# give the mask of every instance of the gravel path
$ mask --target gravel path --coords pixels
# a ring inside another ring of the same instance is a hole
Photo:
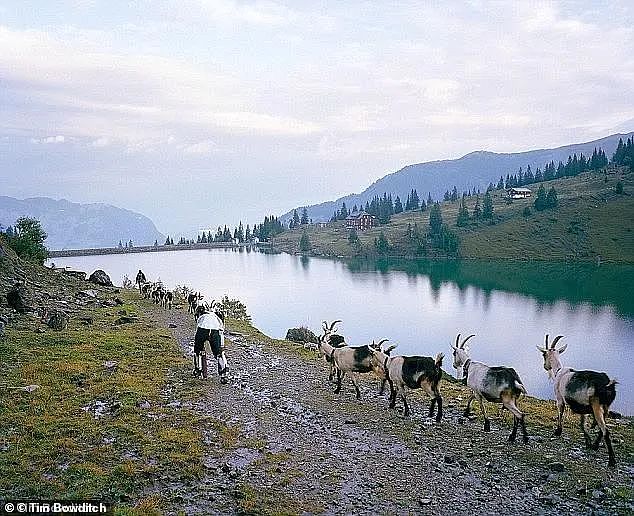
[[[580,448],[580,436],[575,434],[558,441],[547,435],[536,435],[529,422],[530,444],[507,444],[506,439],[510,430],[510,416],[496,418],[497,409],[490,407],[493,431],[485,434],[479,421],[461,416],[465,400],[445,395],[445,416],[440,425],[425,417],[430,400],[418,395],[410,396],[413,416],[405,419],[400,411],[389,411],[386,397],[378,397],[378,382],[369,378],[362,386],[362,401],[356,401],[350,382],[337,396],[328,382],[326,365],[269,343],[255,341],[243,335],[227,333],[230,384],[220,385],[213,363],[205,397],[193,403],[194,412],[210,420],[205,425],[205,474],[202,480],[189,484],[164,482],[161,488],[171,501],[175,513],[184,509],[187,514],[287,513],[368,514],[565,514],[627,514],[634,510],[630,499],[614,496],[615,486],[632,485],[634,470],[631,463],[620,464],[618,473],[608,470],[603,463],[607,462],[604,448],[593,455]],[[164,315],[185,354],[192,354],[194,326],[191,316],[178,309]],[[595,472],[592,483],[573,469],[580,464]]]

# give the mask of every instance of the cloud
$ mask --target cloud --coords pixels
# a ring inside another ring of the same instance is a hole
[[[67,139],[62,135],[58,135],[54,136],[50,136],[41,138],[30,138],[31,143],[36,144],[55,144],[64,143]]]

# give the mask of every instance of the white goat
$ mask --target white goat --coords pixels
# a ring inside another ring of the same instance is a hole
[[[580,415],[580,428],[584,436],[586,447],[596,450],[604,437],[609,457],[609,466],[615,466],[616,462],[609,432],[605,420],[609,412],[609,408],[616,396],[616,381],[609,378],[606,373],[586,370],[578,371],[563,367],[559,356],[567,349],[567,343],[556,350],[556,345],[563,336],[557,336],[549,347],[549,335],[545,335],[545,348],[536,347],[542,354],[544,361],[544,368],[554,382],[554,389],[558,410],[558,421],[555,435],[560,436],[562,432],[562,420],[566,404],[570,407],[572,412]],[[600,431],[593,444],[585,426],[585,419],[587,414],[593,414]]]
[[[491,367],[480,362],[473,362],[469,355],[469,348],[464,346],[468,340],[476,335],[469,335],[459,344],[460,334],[458,334],[455,345],[452,346],[453,354],[453,366],[464,378],[466,385],[471,389],[472,393],[468,400],[464,414],[468,416],[470,412],[470,406],[474,398],[478,399],[485,422],[484,431],[490,431],[490,422],[487,416],[483,400],[500,403],[513,414],[514,420],[513,428],[508,441],[514,442],[519,424],[521,426],[524,444],[528,442],[524,414],[517,408],[517,401],[522,394],[526,394],[526,390],[517,372],[512,368],[500,366]]]

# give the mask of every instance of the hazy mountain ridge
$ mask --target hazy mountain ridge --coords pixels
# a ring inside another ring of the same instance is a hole
[[[22,199],[0,196],[0,224],[5,227],[14,224],[17,219],[22,216],[34,217],[41,221],[42,225],[48,236],[45,244],[51,249],[99,247],[112,247],[117,245],[120,240],[124,242],[132,240],[134,245],[151,245],[157,240],[162,244],[165,237],[148,217],[132,211],[101,203],[86,204],[74,203],[64,199],[58,200],[45,197],[38,197]]]
[[[444,192],[456,186],[459,192],[473,188],[480,188],[483,192],[490,182],[497,183],[500,177],[516,173],[521,166],[525,171],[528,164],[534,171],[538,167],[543,168],[546,163],[562,161],[565,163],[569,155],[583,153],[586,157],[590,156],[595,147],[601,147],[610,158],[618,144],[619,138],[625,140],[634,134],[634,133],[615,134],[596,140],[549,149],[541,149],[512,153],[499,153],[482,150],[471,152],[457,159],[433,161],[408,165],[397,171],[380,178],[359,194],[349,194],[333,201],[307,206],[308,214],[315,222],[329,220],[335,210],[339,209],[343,201],[350,210],[354,204],[360,205],[385,192],[394,196],[399,195],[403,204],[412,188],[416,189],[421,199],[426,199],[429,192],[435,200],[442,199]],[[293,209],[280,217],[283,221],[287,221],[292,217]],[[299,212],[304,207],[297,207]]]

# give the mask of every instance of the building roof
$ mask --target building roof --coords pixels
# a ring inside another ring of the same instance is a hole
[[[509,190],[517,192],[532,192],[529,188],[517,187],[513,187],[508,189]]]
[[[364,211],[359,211],[361,212],[352,213],[346,217],[346,220],[355,220],[359,218],[364,215],[374,218],[374,216]]]

